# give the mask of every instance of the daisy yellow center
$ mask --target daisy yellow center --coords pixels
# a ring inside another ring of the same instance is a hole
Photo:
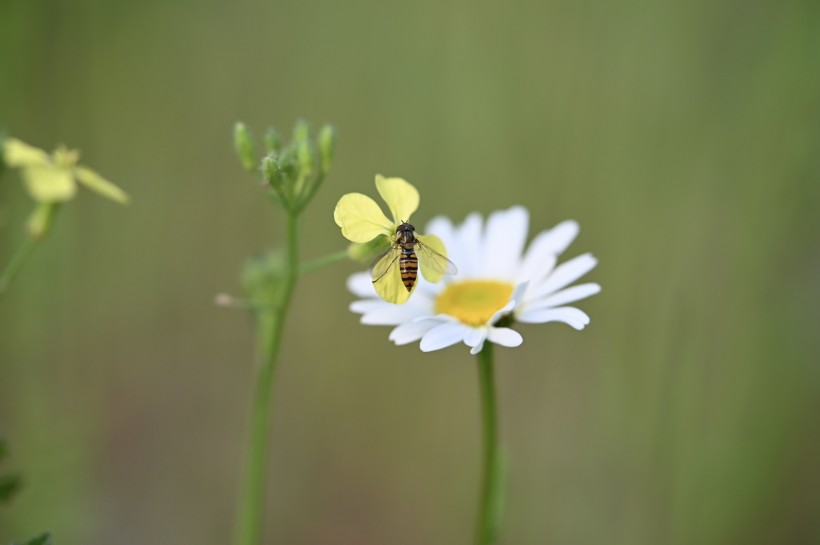
[[[448,285],[440,294],[435,301],[436,312],[449,315],[468,325],[485,325],[492,315],[507,304],[514,288],[512,284],[505,282],[493,280],[466,280]]]

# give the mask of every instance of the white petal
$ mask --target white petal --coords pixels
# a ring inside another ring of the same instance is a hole
[[[527,290],[529,285],[529,281],[524,281],[517,284],[514,289],[510,297],[510,302],[512,302],[515,307],[521,304],[523,300],[523,297]]]
[[[510,297],[510,299],[506,305],[494,313],[487,322],[488,326],[494,324],[517,308],[528,286],[528,282],[522,282],[516,286]]]
[[[510,300],[506,305],[494,313],[487,323],[489,325],[495,324],[495,323],[515,309],[517,303],[513,300]]]
[[[373,288],[371,275],[369,271],[352,274],[347,280],[347,288],[355,295],[361,297],[378,297],[374,288]]]
[[[453,345],[462,341],[470,328],[459,323],[448,322],[443,324],[438,325],[427,332],[421,339],[420,348],[423,352],[427,352],[444,348]]]
[[[471,213],[456,231],[456,240],[452,247],[448,247],[448,252],[452,255],[451,259],[459,269],[456,279],[458,280],[478,277],[484,275],[481,265],[484,251],[483,244],[483,225],[482,217],[477,213]]]
[[[403,345],[414,342],[420,339],[430,330],[442,322],[434,318],[404,323],[393,329],[388,338],[397,345]]]
[[[545,237],[540,243],[547,250],[553,253],[558,254],[563,253],[566,249],[578,235],[580,228],[578,223],[573,220],[568,220],[560,223],[548,231],[544,233]]]
[[[516,320],[523,323],[544,323],[554,321],[563,322],[578,330],[582,329],[591,321],[585,313],[578,309],[571,307],[560,307],[556,308],[539,310],[526,310],[516,316]]]
[[[471,355],[475,355],[479,353],[483,349],[484,345],[484,341],[481,342],[481,343],[471,348],[470,353]]]
[[[601,287],[596,283],[588,283],[571,287],[555,293],[542,299],[528,301],[525,308],[527,310],[537,310],[556,307],[583,299],[598,293],[601,291]]]
[[[488,340],[496,344],[507,347],[516,347],[522,344],[524,338],[516,331],[509,328],[499,328],[491,327],[489,329]]]
[[[539,282],[551,272],[555,266],[558,255],[565,250],[578,234],[579,228],[577,222],[570,220],[561,223],[549,230],[539,233],[530,244],[517,275],[518,280],[530,280],[534,283]]]
[[[457,277],[463,277],[465,270],[471,270],[470,264],[467,260],[471,252],[478,250],[463,246],[459,232],[459,228],[455,227],[447,218],[440,216],[430,220],[422,234],[433,234],[439,237],[442,241],[446,250],[446,255],[450,261],[456,264],[458,271]],[[451,281],[456,277],[450,276],[445,276],[444,281]],[[432,284],[438,287],[442,287],[442,283]]]
[[[450,219],[444,216],[437,216],[428,222],[423,233],[426,234],[434,234],[439,237],[448,249],[448,255],[450,250],[449,246],[456,244],[455,228]]]
[[[443,280],[435,284],[429,282],[424,279],[423,275],[419,275],[417,278],[416,286],[413,294],[410,299],[409,303],[414,303],[424,299],[427,303],[427,305],[432,309],[433,303],[439,292],[447,285],[447,277]]]
[[[465,336],[464,339],[464,344],[472,348],[483,344],[487,337],[487,332],[486,328],[471,328]]]
[[[363,314],[391,306],[390,304],[378,299],[366,299],[354,301],[348,307],[351,312]]]
[[[429,314],[430,313],[409,305],[395,305],[385,303],[382,307],[373,309],[362,315],[360,322],[366,325],[398,325],[418,318]]]
[[[504,211],[498,211],[491,214],[488,218],[484,243],[484,275],[489,278],[508,279],[513,279],[520,263],[522,251],[526,240],[529,220],[528,211],[523,207],[517,206]]]
[[[587,273],[597,265],[597,259],[588,253],[576,257],[560,265],[549,275],[544,282],[532,288],[530,298],[535,299],[549,295],[573,282]]]
[[[534,246],[536,241],[532,242],[516,274],[516,280],[521,281],[528,280],[533,285],[542,282],[553,270],[557,262],[557,254],[552,253]]]
[[[478,212],[473,212],[467,216],[462,224],[457,229],[456,235],[460,238],[460,242],[465,242],[476,241],[483,238],[483,221],[481,216]]]

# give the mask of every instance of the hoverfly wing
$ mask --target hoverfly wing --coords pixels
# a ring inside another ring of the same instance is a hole
[[[381,280],[393,266],[395,266],[401,253],[399,245],[393,244],[383,252],[374,258],[371,264],[370,269],[372,280],[374,284]]]
[[[446,251],[442,242],[437,236],[428,234],[423,236],[416,235],[416,247],[419,264],[422,274],[429,282],[436,283],[441,280],[442,276],[446,274],[451,275],[457,274],[457,266],[443,254]]]
[[[405,303],[409,298],[411,294],[405,287],[402,282],[399,264],[399,259],[402,253],[399,245],[394,244],[380,255],[375,258],[371,265],[371,275],[374,288],[378,295],[384,300],[390,303],[399,304]]]

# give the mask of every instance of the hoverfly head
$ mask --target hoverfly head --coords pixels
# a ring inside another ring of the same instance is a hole
[[[402,219],[402,223],[398,226],[396,230],[396,234],[398,235],[404,232],[410,231],[411,232],[415,231],[415,227],[411,224],[403,220]]]

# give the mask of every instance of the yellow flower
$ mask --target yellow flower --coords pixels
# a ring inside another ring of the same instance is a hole
[[[419,206],[420,198],[416,188],[402,178],[386,178],[378,174],[375,179],[376,188],[388,207],[392,218],[388,218],[374,200],[362,193],[350,193],[343,196],[337,204],[334,213],[334,220],[341,229],[343,236],[352,242],[362,244],[371,243],[377,239],[384,239],[383,249],[384,253],[375,260],[371,272],[373,286],[380,297],[389,303],[400,304],[407,302],[415,286],[415,282],[407,288],[407,281],[402,279],[400,260],[402,246],[398,244],[397,229],[404,224],[409,224],[410,218]],[[420,270],[426,280],[435,283],[441,280],[443,274],[452,274],[456,269],[446,258],[446,250],[441,240],[436,235],[421,235],[413,233]]]
[[[43,150],[29,145],[15,138],[7,138],[3,143],[3,160],[8,166],[21,169],[21,174],[27,189],[32,198],[39,203],[59,203],[72,199],[76,193],[78,182],[105,197],[123,204],[128,204],[129,196],[118,187],[87,167],[78,164],[79,152],[61,146],[50,155]]]

